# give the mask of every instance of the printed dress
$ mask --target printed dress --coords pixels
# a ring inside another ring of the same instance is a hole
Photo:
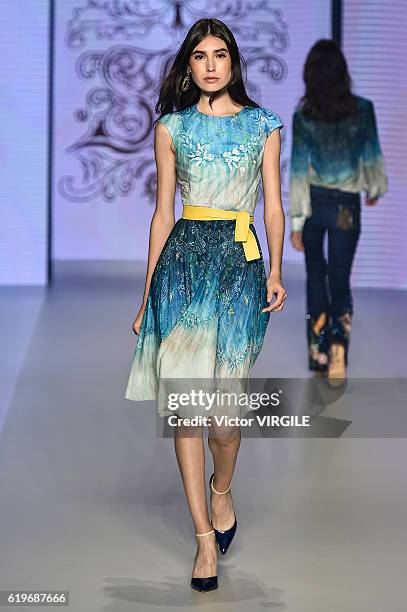
[[[261,309],[268,305],[264,262],[254,224],[250,225],[261,256],[247,262],[242,243],[235,241],[235,219],[199,220],[180,218],[176,222],[165,243],[153,273],[146,305],[135,349],[125,395],[128,400],[154,400],[159,398],[159,380],[171,378],[185,379],[196,378],[209,380],[230,379],[247,380],[262,346],[270,316],[269,312],[262,313]],[[233,211],[246,211],[253,215],[257,203],[263,153],[267,137],[274,129],[284,127],[280,117],[264,107],[244,107],[234,115],[212,116],[200,112],[195,105],[163,116],[159,121],[165,125],[172,138],[176,154],[176,177],[180,188],[182,203]],[[174,413],[165,403],[158,401],[158,414],[163,417]],[[247,413],[247,408],[236,412],[237,416]]]

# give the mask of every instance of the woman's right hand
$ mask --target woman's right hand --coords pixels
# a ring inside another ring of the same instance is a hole
[[[377,204],[378,202],[378,197],[371,199],[366,195],[365,198],[365,205],[368,206],[373,206]]]
[[[132,327],[133,331],[136,335],[139,335],[142,321],[146,305],[142,303],[142,305],[134,320]]]
[[[304,251],[304,248],[302,240],[302,231],[291,231],[290,236],[291,243],[294,249],[301,251]]]

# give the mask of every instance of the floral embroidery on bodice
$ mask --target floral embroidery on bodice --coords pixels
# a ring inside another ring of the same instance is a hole
[[[159,120],[166,126],[172,137],[176,154],[176,165],[177,181],[180,186],[182,203],[239,211],[244,210],[253,215],[257,203],[264,147],[267,137],[274,129],[284,127],[280,117],[264,107],[252,107],[246,106],[232,116],[211,116],[199,111],[195,104],[186,109],[163,115]]]

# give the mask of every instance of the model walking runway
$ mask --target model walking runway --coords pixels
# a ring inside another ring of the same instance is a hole
[[[183,217],[176,222],[163,248],[154,271],[126,392],[127,400],[157,399],[158,379],[168,377],[247,378],[261,349],[270,314],[261,310],[267,306],[266,274],[260,245],[252,221],[258,195],[264,146],[269,133],[284,124],[276,114],[265,108],[246,107],[231,116],[211,116],[200,112],[195,104],[185,110],[166,115],[159,120],[169,129],[177,154],[177,180],[182,185]],[[159,404],[159,414],[163,416],[171,413]]]

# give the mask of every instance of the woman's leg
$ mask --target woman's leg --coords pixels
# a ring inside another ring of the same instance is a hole
[[[353,310],[353,302],[350,284],[352,266],[361,229],[360,220],[360,203],[358,199],[359,194],[355,194],[354,203],[342,205],[337,208],[334,222],[328,231],[328,275],[332,306],[332,326],[330,344],[338,344],[343,345],[345,365],[348,365],[348,356]]]
[[[218,427],[214,423],[209,432],[208,439],[208,444],[213,457],[214,467],[214,473],[213,486],[216,490],[221,492],[226,491],[231,483],[235,467],[237,457],[241,441],[241,432],[240,427]],[[213,493],[211,497],[212,525],[219,530],[225,530],[231,528],[235,518],[231,493],[229,490],[228,494],[220,495]]]
[[[196,428],[192,431],[191,427],[176,427],[174,433],[175,451],[188,503],[196,533],[206,533],[212,529],[208,513],[205,483],[205,459],[202,427]],[[203,537],[196,537],[197,545],[192,577],[208,577],[216,575],[217,559],[216,543],[214,533]]]
[[[306,300],[307,304],[306,327],[308,345],[309,369],[316,371],[326,371],[328,362],[328,340],[330,328],[330,308],[327,284],[328,280],[327,273],[327,262],[324,255],[323,248],[324,235],[326,230],[323,205],[313,201],[313,211],[311,217],[306,219],[303,229],[303,238],[306,272]]]

